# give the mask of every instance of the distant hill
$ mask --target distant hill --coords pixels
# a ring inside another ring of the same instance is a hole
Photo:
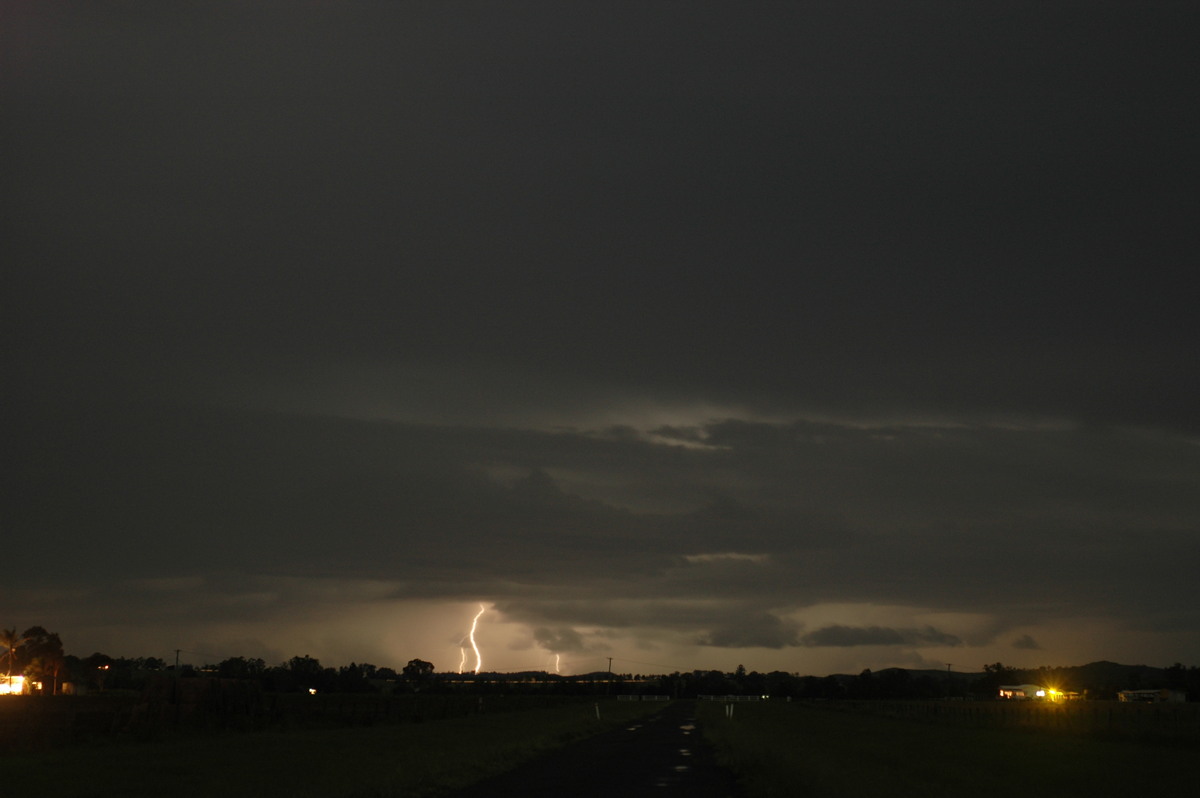
[[[873,675],[878,676],[893,672],[903,672],[914,678],[929,678],[944,683],[948,676],[947,669],[921,669],[885,668],[878,670],[872,670]],[[982,671],[974,672],[951,671],[950,676],[954,681],[959,682],[965,680],[970,681],[981,678],[985,675]],[[853,680],[860,674],[832,674],[832,676],[840,681]]]
[[[1054,669],[1050,669],[1061,674],[1064,679],[1064,684],[1075,689],[1100,689],[1105,688],[1114,690],[1125,689],[1155,688],[1166,686],[1167,678],[1166,669],[1144,665],[1124,665],[1108,661],[1098,661],[1087,665]],[[1039,671],[1026,671],[1033,674]]]

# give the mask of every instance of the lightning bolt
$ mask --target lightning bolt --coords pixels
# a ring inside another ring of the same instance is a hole
[[[555,673],[558,674],[560,673],[560,656],[562,655],[556,653],[555,658]]]
[[[466,659],[465,648],[460,645],[460,661],[458,669],[458,674],[462,675]]]
[[[468,637],[476,658],[476,664],[474,672],[477,675],[480,671],[482,663],[480,652],[475,637],[475,633],[479,619],[486,611],[486,607],[481,602],[479,611],[474,617]]]

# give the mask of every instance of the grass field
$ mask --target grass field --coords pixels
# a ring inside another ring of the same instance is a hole
[[[614,727],[659,708],[651,703],[606,701],[598,704],[589,701],[542,709],[488,714],[430,722],[333,729],[296,729],[284,731],[215,733],[144,742],[99,742],[40,752],[16,752],[0,755],[0,795],[45,795],[60,798],[194,798],[309,798],[385,798],[435,795],[503,770],[573,740]]]
[[[1026,726],[1010,728],[972,727],[956,722],[848,711],[795,703],[767,702],[735,705],[729,718],[724,703],[702,702],[697,709],[706,737],[717,746],[719,759],[738,773],[751,798],[824,798],[830,796],[946,796],[984,798],[991,796],[1045,796],[1134,797],[1200,795],[1200,771],[1193,765],[1200,750],[1188,739],[1165,740],[1152,736],[1115,740]]]

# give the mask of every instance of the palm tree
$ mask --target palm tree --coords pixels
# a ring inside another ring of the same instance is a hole
[[[16,649],[23,643],[24,638],[15,627],[11,629],[0,629],[0,647],[7,650],[8,663],[7,678],[8,683],[11,685],[12,667]]]

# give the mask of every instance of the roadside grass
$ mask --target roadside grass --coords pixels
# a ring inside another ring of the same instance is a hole
[[[736,704],[730,719],[723,704],[702,701],[697,713],[705,737],[715,745],[719,760],[738,774],[749,798],[814,798],[875,796],[1033,797],[1114,796],[1200,795],[1200,774],[1191,763],[1197,752],[1194,746],[1172,746],[1134,740],[1117,741],[1027,729],[968,728],[864,713],[843,712],[793,703]]]
[[[385,798],[434,796],[500,772],[580,738],[618,726],[662,708],[647,702],[600,702],[598,721],[594,702],[581,702],[553,708],[479,715],[434,722],[353,728],[212,734],[141,743],[101,743],[38,753],[17,753],[0,756],[0,779],[4,795],[40,794],[74,798],[161,798],[164,794],[179,798],[309,798]]]

